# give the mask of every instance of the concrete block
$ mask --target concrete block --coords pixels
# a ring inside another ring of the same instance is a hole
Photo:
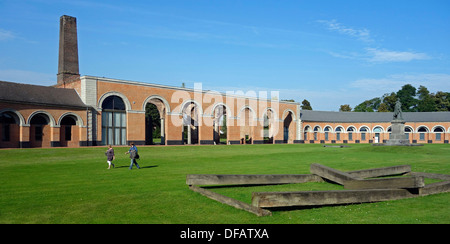
[[[350,174],[352,177],[363,178],[370,178],[383,176],[398,175],[399,175],[411,172],[411,166],[409,165],[398,165],[400,166],[395,166],[379,168],[361,170],[355,171],[350,171],[346,173]]]
[[[355,180],[359,180],[360,178],[355,177],[349,174],[329,167],[315,163],[310,165],[310,172],[319,176],[337,183],[343,185],[345,181]]]
[[[395,178],[383,178],[377,179],[355,180],[347,181],[343,184],[345,189],[354,189],[352,190],[361,189],[388,189],[411,188],[419,188],[425,186],[423,177],[397,177]]]
[[[410,175],[417,176],[421,176],[425,178],[436,179],[447,181],[450,181],[450,175],[442,174],[433,173],[417,172],[410,172]]]
[[[423,187],[424,188],[419,188],[419,194],[420,196],[424,196],[434,194],[441,193],[450,192],[450,181],[443,181],[445,182],[440,182],[428,184]]]
[[[191,174],[186,176],[186,184],[189,185],[253,185],[276,184],[288,184],[295,183],[316,182],[320,182],[324,180],[316,175],[308,174],[291,174],[269,175],[237,175],[215,174]]]
[[[289,192],[258,192],[252,194],[252,205],[260,208],[306,206],[318,206],[343,204],[360,203],[375,202],[400,199],[418,196],[405,189],[374,189],[372,190],[348,190],[326,191],[311,191]]]
[[[195,186],[190,186],[190,189],[203,195],[209,198],[228,205],[235,207],[235,208],[244,210],[255,214],[259,216],[268,216],[272,215],[270,211],[251,205],[223,195]]]

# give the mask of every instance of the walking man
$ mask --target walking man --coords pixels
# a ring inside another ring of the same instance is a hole
[[[135,146],[133,142],[130,144],[130,148],[128,152],[126,152],[126,154],[130,154],[131,163],[129,169],[131,170],[133,166],[134,163],[139,170],[140,168],[140,167],[136,161],[136,159],[138,159],[139,158],[138,151],[137,147]]]

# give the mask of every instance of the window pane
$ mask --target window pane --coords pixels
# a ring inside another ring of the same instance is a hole
[[[121,135],[122,140],[121,143],[122,145],[126,145],[127,144],[126,141],[126,129],[124,128],[120,130],[122,131]]]
[[[121,142],[120,137],[120,128],[115,127],[117,128],[115,128],[114,143],[116,145],[120,145]]]
[[[102,106],[103,109],[123,110],[125,110],[125,105],[123,101],[120,97],[114,95],[108,97],[103,101]]]
[[[106,127],[102,127],[102,144],[106,145],[107,143],[107,131]]]
[[[126,127],[126,113],[121,113],[121,127]]]
[[[121,113],[114,113],[114,126],[116,127],[120,127],[121,125],[121,120],[120,122],[121,117]]]
[[[107,134],[108,140],[108,144],[113,145],[114,145],[113,140],[113,130],[112,128],[108,128],[108,132]]]

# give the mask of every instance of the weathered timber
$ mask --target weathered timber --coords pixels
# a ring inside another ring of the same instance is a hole
[[[375,202],[415,197],[418,194],[414,194],[405,189],[373,189],[371,190],[348,190],[326,191],[311,191],[289,192],[257,192],[252,194],[252,205],[260,208],[283,207],[319,206],[328,205],[346,204],[357,203]]]
[[[423,188],[419,188],[419,195],[423,196],[440,193],[450,192],[450,181],[446,181],[442,182],[438,182],[425,185]]]
[[[191,185],[189,188],[194,191],[199,193],[209,198],[225,204],[229,205],[238,209],[241,209],[255,214],[259,216],[267,216],[272,215],[270,211],[251,205],[237,200],[232,198],[227,197],[217,193],[207,190],[203,188]]]
[[[388,189],[411,188],[419,188],[425,186],[423,177],[398,177],[394,178],[384,178],[376,179],[354,180],[344,182],[344,188],[347,189],[357,190],[358,189]]]
[[[409,165],[400,165],[398,166],[386,167],[362,170],[352,171],[346,172],[349,174],[353,177],[362,178],[368,178],[384,176],[397,175],[399,175],[411,172],[411,166]]]
[[[304,174],[262,175],[236,175],[214,174],[191,174],[186,176],[186,184],[189,185],[253,185],[276,184],[288,184],[295,183],[316,182],[320,182],[324,180],[316,175],[308,174]]]
[[[355,177],[345,172],[340,171],[326,166],[315,163],[310,165],[310,172],[319,176],[337,183],[343,185],[345,181],[355,180],[359,180],[361,178]]]

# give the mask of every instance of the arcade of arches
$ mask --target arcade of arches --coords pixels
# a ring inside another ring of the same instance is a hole
[[[298,103],[278,101],[237,95],[227,95],[213,92],[144,83],[88,76],[83,76],[62,88],[57,86],[48,88],[48,93],[61,93],[65,90],[72,90],[78,100],[59,104],[42,101],[38,104],[18,101],[0,101],[0,147],[72,147],[96,145],[126,145],[131,142],[140,145],[150,145],[154,144],[173,145],[198,144],[202,145],[227,144],[322,143],[380,143],[389,139],[390,122],[386,121],[379,122],[373,121],[366,122],[354,121],[333,122],[329,115],[326,121],[311,118],[315,111],[301,111]],[[430,117],[429,121],[406,121],[406,133],[411,142],[426,143],[448,143],[450,136],[450,112],[444,112],[434,116],[417,116]],[[63,95],[56,94],[63,101]],[[20,84],[22,90],[27,85]],[[10,87],[16,83],[9,83]]]

